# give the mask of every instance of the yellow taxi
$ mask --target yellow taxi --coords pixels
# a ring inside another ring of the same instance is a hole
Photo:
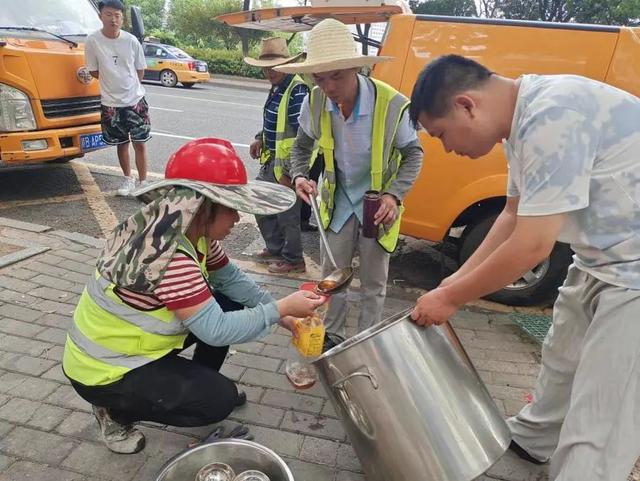
[[[210,78],[206,62],[195,59],[182,50],[174,46],[158,43],[146,42],[143,44],[146,63],[146,67],[144,75],[144,80],[160,81],[165,87],[175,87],[179,81],[183,87],[190,88],[196,83],[208,82]]]

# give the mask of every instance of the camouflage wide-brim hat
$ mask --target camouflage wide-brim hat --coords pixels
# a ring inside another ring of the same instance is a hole
[[[170,178],[134,190],[132,194],[144,202],[148,203],[164,195],[176,186],[186,187],[200,193],[213,202],[246,213],[258,215],[274,215],[288,210],[296,203],[296,196],[294,191],[287,187],[273,183],[261,181],[251,181],[241,185],[223,185],[185,179]]]

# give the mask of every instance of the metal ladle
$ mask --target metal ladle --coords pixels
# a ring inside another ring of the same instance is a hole
[[[309,194],[310,203],[318,228],[323,246],[328,257],[334,269],[331,273],[317,284],[317,290],[322,293],[330,295],[341,291],[348,287],[353,277],[353,271],[352,267],[338,268],[332,253],[329,247],[325,231],[322,226],[319,211],[314,194]]]

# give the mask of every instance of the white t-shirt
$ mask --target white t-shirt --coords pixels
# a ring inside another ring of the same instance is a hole
[[[509,165],[508,196],[519,196],[518,216],[539,216],[567,213],[569,217],[558,240],[570,243],[576,254],[574,260],[577,267],[610,284],[640,290],[640,99],[622,90],[587,78],[568,75],[543,76],[525,75],[521,80],[510,136],[504,145]]]
[[[146,66],[143,48],[139,41],[132,34],[121,30],[117,39],[110,39],[99,30],[88,36],[85,46],[85,55],[86,65],[89,71],[98,71],[101,90],[101,104],[112,107],[124,107],[136,105],[144,96],[145,91],[138,77],[137,70],[144,70]]]

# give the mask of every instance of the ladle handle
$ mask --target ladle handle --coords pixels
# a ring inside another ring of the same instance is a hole
[[[320,216],[319,211],[315,197],[313,194],[307,194],[310,200],[310,204],[315,218],[323,245],[326,253],[333,267],[336,271],[338,268],[332,253],[329,247],[328,242],[326,235]]]

